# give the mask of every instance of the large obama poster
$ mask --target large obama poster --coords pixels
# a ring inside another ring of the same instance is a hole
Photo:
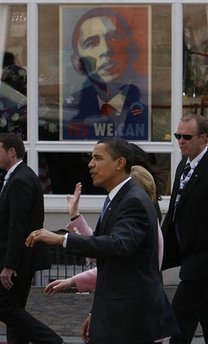
[[[150,30],[151,6],[96,6],[69,5],[60,7],[60,59],[61,63],[60,74],[61,95],[60,100],[60,140],[96,140],[106,137],[118,136],[130,140],[148,140],[150,129],[150,93]]]

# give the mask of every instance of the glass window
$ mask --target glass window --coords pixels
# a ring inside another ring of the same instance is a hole
[[[39,9],[39,136],[40,140],[72,141],[77,140],[96,140],[104,136],[113,136],[117,135],[135,141],[170,141],[171,89],[171,5],[165,5],[97,5],[93,6],[85,5],[56,5],[40,4]]]
[[[26,11],[27,7],[24,5],[0,5],[0,30],[1,34],[0,47],[0,64],[1,68],[0,99],[0,132],[6,132],[10,131],[18,133],[25,141],[27,138],[27,31],[26,33],[27,16]]]
[[[118,135],[132,141],[171,141],[171,30],[171,5],[165,5],[100,5],[56,5],[40,4],[39,9],[39,140],[66,142],[71,143],[86,140],[97,140],[102,137]],[[79,181],[83,182],[83,194],[102,194],[102,190],[93,188],[88,171],[88,153],[75,153],[69,153],[52,152],[39,154],[39,172],[48,175],[43,186],[45,193],[64,194],[73,192],[75,183]],[[152,154],[155,164],[160,164],[163,174],[163,194],[169,193],[170,156],[166,159],[160,159],[167,154]]]
[[[100,188],[96,188],[92,185],[92,181],[89,173],[88,164],[91,158],[91,153],[72,153],[50,152],[46,152],[42,153],[39,153],[39,177],[41,181],[42,187],[45,194],[49,193],[58,194],[72,194],[75,186],[77,182],[82,182],[82,194],[107,194]]]
[[[203,115],[208,117],[208,34],[207,36],[208,28],[208,8],[207,4],[189,4],[184,5],[183,28],[184,37],[183,52],[183,113],[189,113],[189,112]]]
[[[89,173],[88,164],[91,158],[91,153],[72,153],[50,152],[39,153],[39,177],[45,194],[72,194],[75,186],[77,182],[82,182],[82,194],[87,195],[106,194],[104,189],[94,187]],[[161,195],[166,195],[170,194],[170,153],[150,153],[146,155],[151,166],[153,174],[158,184],[158,193]]]

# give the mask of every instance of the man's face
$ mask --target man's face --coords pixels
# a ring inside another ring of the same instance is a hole
[[[196,121],[193,119],[189,121],[180,121],[177,133],[183,135],[188,134],[192,136],[191,140],[186,140],[182,137],[178,140],[180,149],[183,156],[189,157],[192,161],[205,147],[206,143],[206,135],[204,134],[198,134],[198,130]]]
[[[108,83],[120,77],[121,74],[125,72],[125,70],[128,65],[128,47],[129,45],[128,38],[125,32],[119,27],[115,17],[94,17],[86,20],[81,26],[80,31],[80,35],[78,43],[78,50],[79,56],[83,61],[88,75],[103,82]]]
[[[120,170],[119,165],[120,167],[120,161],[119,163],[120,158],[113,160],[113,159],[107,149],[107,145],[103,143],[98,143],[100,144],[96,144],[92,153],[92,157],[90,162],[88,166],[90,170],[90,174],[93,181],[93,185],[97,187],[101,187],[105,189],[109,192],[119,183],[117,183],[118,171]]]

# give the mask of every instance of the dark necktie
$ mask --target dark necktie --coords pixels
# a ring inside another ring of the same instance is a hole
[[[187,163],[185,166],[182,177],[184,180],[190,171],[191,169],[190,163]]]
[[[9,180],[12,174],[11,172],[10,175],[6,177],[4,177],[4,180],[2,188],[0,193],[2,193],[3,190],[5,186]]]
[[[103,217],[109,203],[110,203],[110,199],[108,195],[107,195],[106,199],[105,199],[101,213],[101,221]]]
[[[111,105],[107,103],[104,103],[101,108],[100,111],[100,112],[102,115],[111,116],[116,114],[117,112],[115,108]]]
[[[182,175],[181,179],[182,177],[182,182],[180,182],[180,184],[177,195],[176,194],[175,206],[173,218],[173,220],[175,219],[176,209],[180,199],[183,189],[184,189],[187,182],[187,180],[185,180],[186,176],[187,176],[191,169],[190,163],[186,163],[186,164],[183,171]]]
[[[178,204],[183,190],[187,181],[185,181],[186,176],[187,176],[191,169],[190,163],[186,163],[186,164],[183,171],[182,176],[183,181],[182,186],[180,183],[180,186],[178,190],[178,193],[176,197],[175,205],[173,215],[172,221],[175,222],[175,226],[176,236],[179,242],[180,242],[180,234],[178,225],[176,217],[176,213],[177,207]]]

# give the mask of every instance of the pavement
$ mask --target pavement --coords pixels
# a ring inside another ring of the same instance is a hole
[[[93,297],[93,294],[87,293],[61,293],[54,295],[48,296],[42,293],[42,287],[32,287],[28,300],[26,310],[27,308],[28,312],[40,321],[44,323],[50,327],[62,337],[65,343],[70,344],[83,344],[80,335],[80,330],[82,322],[84,321],[90,311]],[[4,324],[0,321],[0,344],[3,342],[6,344],[6,338],[5,334],[6,332],[6,328]]]
[[[80,337],[74,337],[68,336],[70,337],[63,337],[64,342],[68,344],[83,344],[83,342]],[[205,343],[203,337],[194,337],[193,342],[192,340],[192,344],[203,344]],[[4,336],[0,336],[0,344],[6,344],[6,337]],[[168,344],[168,341],[167,342]]]
[[[33,286],[30,293],[27,304],[27,309],[29,313],[50,327],[62,337],[65,343],[70,344],[83,344],[80,334],[80,328],[83,321],[87,316],[90,310],[93,298],[93,294],[87,293],[61,293],[49,296],[42,293],[42,287],[35,287]],[[204,344],[201,330],[199,327],[191,344]],[[0,322],[0,344],[6,344],[6,329],[4,324]],[[175,291],[175,287],[169,287],[165,290],[171,302],[171,300]]]

